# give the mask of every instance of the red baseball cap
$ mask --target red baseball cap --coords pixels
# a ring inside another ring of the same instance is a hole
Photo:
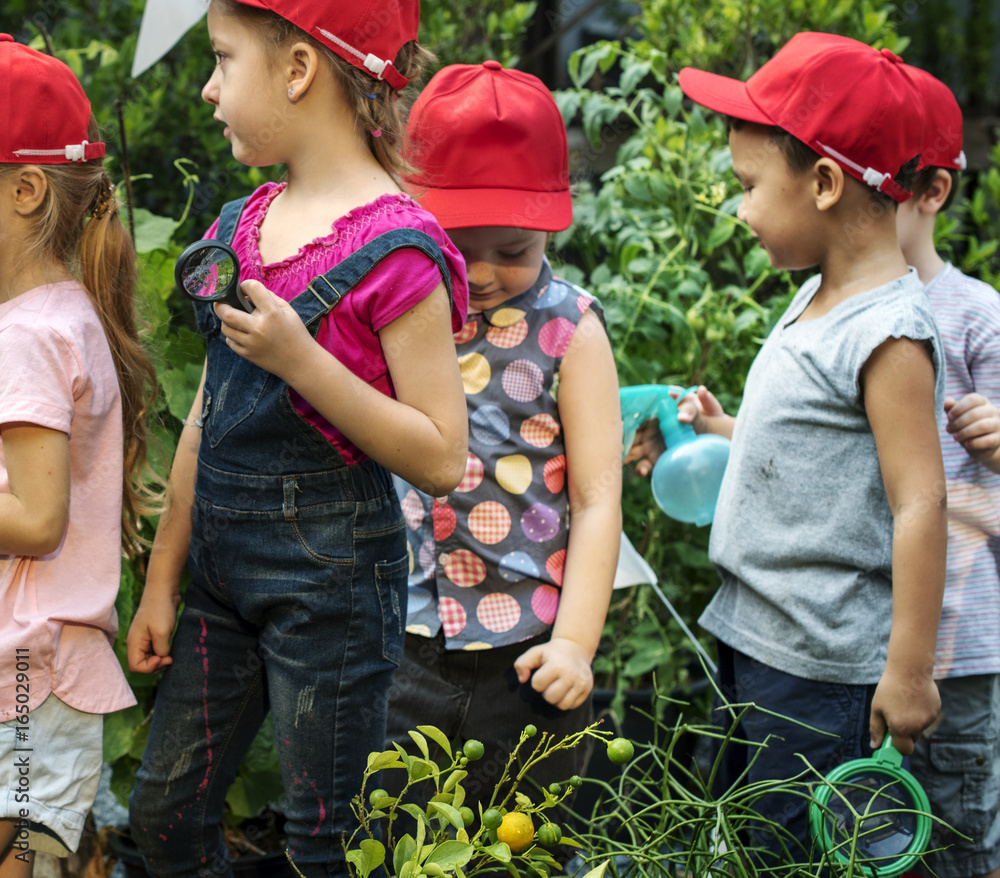
[[[282,0],[234,0],[240,4],[270,11],[301,29],[357,68],[364,70],[376,79],[387,81],[393,89],[403,90],[410,81],[398,72],[393,65],[399,51],[407,42],[417,40],[419,21],[419,0]]]
[[[888,49],[876,50],[856,40],[826,33],[805,32],[797,34],[745,82],[690,68],[681,69],[678,82],[687,96],[710,109],[750,122],[782,128],[823,156],[831,158],[850,175],[901,203],[912,195],[892,180],[903,166],[922,152],[924,125],[919,91],[908,65]]]
[[[53,57],[16,42],[10,34],[0,34],[0,110],[6,119],[0,129],[0,163],[53,164],[87,161],[104,157],[106,145],[102,142],[89,143],[87,139],[91,118],[91,105],[76,77],[64,63]]]
[[[925,138],[918,170],[927,167],[938,167],[964,171],[967,165],[963,145],[963,118],[961,110],[951,90],[944,83],[925,71],[915,67],[908,67],[922,96],[922,106],[925,119]]]
[[[562,116],[549,90],[536,76],[503,67],[492,59],[480,65],[453,65],[443,68],[432,78],[410,110],[404,156],[418,171],[407,178],[408,186],[445,229],[497,226],[549,231],[565,230],[573,220],[569,182],[567,136]]]

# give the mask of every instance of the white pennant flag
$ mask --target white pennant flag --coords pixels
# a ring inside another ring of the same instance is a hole
[[[163,57],[181,38],[189,29],[200,21],[207,11],[208,0],[147,0],[143,14],[132,70],[132,76],[137,77]]]

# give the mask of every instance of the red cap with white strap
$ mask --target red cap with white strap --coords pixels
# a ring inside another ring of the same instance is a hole
[[[80,84],[70,69],[62,61],[16,42],[9,34],[0,34],[0,113],[5,118],[0,130],[0,163],[43,164],[60,164],[93,160],[105,156],[104,142],[88,142],[87,138],[91,117],[91,106]]]
[[[853,39],[827,33],[804,32],[795,35],[745,82],[691,68],[681,69],[678,84],[691,99],[713,110],[746,121],[782,128],[823,156],[831,158],[850,175],[901,203],[912,195],[893,180],[901,168],[921,153],[925,127],[920,93],[910,67],[887,48],[880,51]]]
[[[419,21],[419,0],[273,0],[234,0],[240,4],[268,10],[291,23],[353,65],[368,72],[374,79],[387,81],[394,90],[403,90],[410,81],[392,66],[399,51],[407,42],[417,40]]]

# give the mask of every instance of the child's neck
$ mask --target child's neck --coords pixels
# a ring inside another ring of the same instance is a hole
[[[30,259],[24,260],[21,266],[15,264],[23,260],[16,260],[13,271],[0,273],[0,304],[9,301],[37,287],[73,280],[73,276],[65,265],[54,261],[37,261]]]
[[[845,203],[842,210],[831,211],[828,220],[830,230],[829,245],[819,267],[822,279],[819,289],[803,317],[819,317],[840,302],[898,279],[908,274],[908,265],[897,242],[894,211],[890,208],[880,208],[863,192],[853,205]]]
[[[306,244],[330,234],[332,223],[356,208],[369,203],[386,194],[399,192],[399,188],[370,152],[365,144],[356,140],[344,143],[342,137],[342,149],[334,149],[321,138],[316,138],[322,148],[308,147],[298,151],[287,164],[287,184],[284,190],[271,204],[261,226],[260,251],[264,263],[274,263],[294,255]]]
[[[933,235],[933,225],[930,232],[926,237],[922,237],[918,243],[908,248],[904,252],[907,263],[915,268],[922,283],[927,286],[937,277],[946,266],[946,262],[938,253],[934,247],[932,233]]]

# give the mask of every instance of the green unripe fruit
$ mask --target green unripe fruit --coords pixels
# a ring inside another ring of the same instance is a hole
[[[537,727],[533,724],[528,724],[524,730],[524,735],[528,738],[534,737],[537,733]]]
[[[485,752],[484,744],[477,740],[471,739],[466,741],[463,747],[463,753],[466,758],[471,761],[475,761],[481,759]]]
[[[561,829],[558,824],[552,823],[544,823],[538,830],[536,836],[538,842],[545,847],[552,847],[559,844],[562,838],[562,834]]]
[[[464,827],[467,828],[471,827],[475,820],[475,815],[471,808],[464,806],[458,809],[463,822]]]
[[[623,738],[615,738],[607,745],[607,754],[610,761],[618,765],[624,765],[633,758],[634,752],[634,746],[630,740]]]
[[[373,806],[381,799],[389,797],[389,795],[387,791],[383,789],[376,789],[371,792],[369,798],[369,803]]]
[[[548,791],[553,795],[559,795],[562,790],[560,783],[553,783],[549,785]]]
[[[584,780],[578,775],[573,775],[569,780],[569,785],[575,788],[581,786]]]
[[[498,809],[492,808],[484,812],[482,818],[482,824],[485,829],[490,830],[495,830],[501,825],[503,817],[501,813]]]

